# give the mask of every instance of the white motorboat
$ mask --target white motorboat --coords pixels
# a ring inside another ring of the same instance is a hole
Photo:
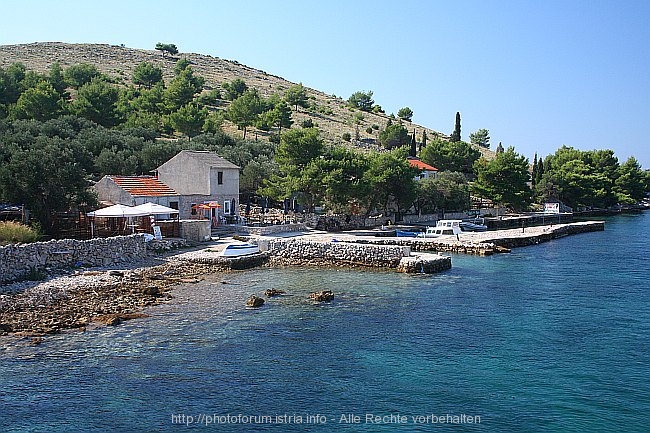
[[[426,231],[419,234],[418,233],[418,237],[425,238],[434,238],[442,236],[451,235],[459,235],[462,231],[460,226],[461,220],[439,220],[435,227],[427,227]]]
[[[248,243],[238,243],[227,245],[222,252],[221,255],[225,257],[234,257],[252,254],[259,252],[259,246],[254,244]]]

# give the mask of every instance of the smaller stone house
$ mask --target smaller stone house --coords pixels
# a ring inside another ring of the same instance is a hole
[[[180,196],[176,191],[153,176],[120,176],[106,175],[93,186],[101,202],[113,204],[120,204],[128,206],[135,206],[149,202],[158,204],[175,209],[179,209]]]

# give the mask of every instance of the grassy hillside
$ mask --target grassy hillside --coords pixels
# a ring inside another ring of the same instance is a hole
[[[100,71],[112,77],[118,82],[129,84],[135,67],[143,61],[152,62],[163,70],[165,82],[169,82],[173,77],[173,69],[177,58],[184,58],[190,61],[195,72],[204,77],[206,90],[221,88],[222,83],[231,81],[236,78],[242,78],[249,87],[257,88],[260,93],[266,97],[274,93],[283,94],[293,83],[275,75],[232,61],[205,55],[190,53],[181,53],[173,57],[163,57],[159,51],[135,49],[120,46],[100,44],[71,44],[55,42],[0,46],[0,67],[5,67],[16,62],[22,63],[29,69],[45,73],[56,60],[64,68],[83,62],[94,64]],[[354,113],[346,105],[347,95],[337,97],[306,87],[310,100],[311,109],[301,109],[293,114],[294,126],[309,118],[317,125],[326,141],[340,144],[342,135],[347,132],[354,138],[356,128],[352,121]],[[388,120],[388,116],[381,114],[363,113],[364,119],[358,128],[361,139],[376,139]],[[409,122],[404,122],[405,127],[411,132],[415,130],[419,142],[425,129],[430,140],[436,135],[446,138],[446,134]],[[227,124],[223,126],[229,133],[237,133],[235,126]],[[374,125],[379,126],[370,135],[365,131]],[[486,149],[479,148],[484,155],[491,156],[492,152]]]

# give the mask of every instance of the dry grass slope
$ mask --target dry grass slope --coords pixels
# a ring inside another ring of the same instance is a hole
[[[135,67],[145,60],[162,68],[166,83],[173,78],[173,70],[176,60],[182,57],[190,61],[194,70],[206,80],[205,89],[220,88],[222,83],[231,81],[236,78],[242,78],[249,87],[257,88],[260,93],[266,97],[274,93],[283,94],[286,89],[295,84],[275,75],[232,61],[206,55],[191,53],[181,53],[174,57],[163,57],[158,51],[135,49],[121,46],[102,44],[72,44],[54,42],[13,45],[0,45],[0,67],[5,67],[16,62],[21,62],[29,69],[45,73],[53,63],[58,61],[63,68],[83,62],[93,64],[104,73],[125,84],[129,84]],[[317,108],[311,111],[303,109],[293,114],[294,125],[299,125],[303,120],[311,118],[321,131],[323,138],[330,143],[342,143],[342,135],[347,132],[355,138],[356,128],[352,121],[354,113],[347,108],[346,100],[306,87],[311,104]],[[368,134],[365,130],[376,124],[382,130],[388,121],[388,116],[374,113],[363,113],[364,119],[358,127],[360,139],[378,138],[379,131],[374,129],[372,134]],[[415,130],[419,142],[425,129],[430,140],[436,135],[447,138],[447,135],[411,122],[404,122],[406,128],[411,132]],[[235,133],[236,129],[233,125],[224,125],[228,132]],[[482,154],[492,157],[493,152],[481,148]]]

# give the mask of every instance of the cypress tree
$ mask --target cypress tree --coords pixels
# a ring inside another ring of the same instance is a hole
[[[422,140],[419,147],[419,152],[423,151],[422,150],[422,148],[426,147],[427,143],[427,135],[426,130],[424,130],[422,136]]]
[[[537,179],[538,164],[537,159],[537,153],[535,153],[534,156],[533,162],[531,179],[531,183],[533,187],[536,185]]]
[[[414,129],[412,136],[410,150],[410,156],[415,157],[417,156],[417,146],[415,134],[415,130]]]
[[[535,184],[538,184],[541,180],[542,176],[544,173],[544,166],[542,158],[540,157],[538,161],[537,169],[536,173]]]
[[[461,122],[460,113],[458,112],[456,113],[455,128],[450,137],[450,141],[453,142],[457,142],[461,140]]]

